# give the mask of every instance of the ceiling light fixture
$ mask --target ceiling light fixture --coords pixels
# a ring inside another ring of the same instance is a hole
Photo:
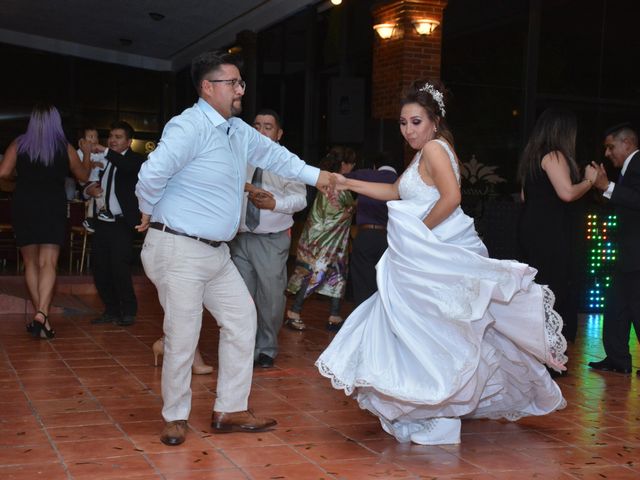
[[[336,6],[341,4],[342,2],[342,0],[331,0],[331,3]]]
[[[419,35],[430,35],[440,23],[439,21],[431,19],[418,19],[413,22],[414,27]]]

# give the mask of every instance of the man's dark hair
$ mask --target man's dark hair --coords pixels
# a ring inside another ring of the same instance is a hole
[[[200,94],[202,81],[207,74],[218,69],[222,65],[235,65],[240,71],[242,64],[241,59],[236,55],[223,51],[208,51],[200,54],[193,59],[191,65],[191,76],[193,84],[198,94]]]
[[[127,139],[133,139],[135,132],[131,125],[128,122],[120,120],[113,122],[110,126],[110,130],[120,129],[124,130],[125,133],[127,137]]]
[[[633,146],[638,146],[638,136],[637,132],[633,126],[630,122],[625,122],[623,123],[617,124],[610,127],[605,130],[604,135],[605,138],[610,135],[615,139],[617,139],[622,136],[624,138],[628,138]]]
[[[281,129],[282,129],[283,125],[280,117],[276,111],[268,108],[262,108],[264,109],[260,109],[256,114],[256,118],[259,115],[267,115],[271,116],[275,119],[277,127]]]

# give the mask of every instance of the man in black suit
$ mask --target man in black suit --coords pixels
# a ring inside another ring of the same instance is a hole
[[[599,188],[614,207],[618,218],[618,249],[617,262],[606,305],[603,329],[603,341],[606,357],[603,361],[589,363],[590,367],[597,370],[618,372],[627,374],[631,372],[631,357],[629,350],[630,329],[632,323],[640,341],[640,153],[638,149],[638,134],[627,122],[611,128],[606,132],[604,141],[605,155],[616,168],[621,168],[620,176],[617,182],[610,182],[603,166],[594,163],[589,167],[599,170],[594,187]]]
[[[100,181],[90,185],[85,190],[85,194],[95,197],[104,192],[105,210],[98,215],[93,238],[91,260],[95,286],[105,306],[104,314],[91,321],[95,324],[112,323],[122,326],[133,325],[137,311],[137,302],[133,286],[130,267],[133,259],[133,245],[135,226],[139,224],[141,219],[135,190],[139,170],[145,158],[130,149],[134,132],[132,127],[127,122],[119,121],[112,124],[107,144],[108,148],[97,145],[95,150],[104,152],[106,163],[101,175]]]

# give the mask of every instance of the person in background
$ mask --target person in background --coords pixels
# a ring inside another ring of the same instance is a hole
[[[104,195],[105,208],[98,215],[92,242],[91,261],[95,286],[104,305],[104,312],[98,317],[92,320],[92,324],[114,323],[120,326],[129,326],[135,323],[137,311],[137,301],[132,281],[131,266],[133,259],[133,246],[135,227],[141,221],[135,190],[138,174],[145,157],[131,150],[134,132],[133,128],[126,121],[116,121],[111,126],[106,148],[100,145],[94,145],[94,151],[103,153],[106,162],[100,182],[93,183],[85,188],[85,194],[95,198]]]
[[[575,203],[591,189],[595,180],[595,174],[581,177],[575,158],[577,124],[575,115],[571,111],[556,109],[547,109],[538,118],[521,158],[519,169],[519,176],[522,186],[523,207],[518,228],[518,239],[522,261],[537,269],[536,282],[548,285],[555,295],[556,300],[554,308],[563,318],[563,334],[567,340],[574,342],[577,329],[577,303],[573,293],[577,287],[573,283],[573,254],[579,231],[576,218]]]
[[[603,165],[592,164],[589,168],[598,174],[595,185],[614,208],[618,222],[617,238],[618,242],[618,250],[617,261],[607,296],[604,315],[603,330],[603,343],[606,356],[603,360],[588,363],[593,370],[620,372],[626,374],[631,373],[632,360],[629,349],[630,330],[632,324],[640,342],[640,152],[638,148],[638,133],[629,123],[623,123],[607,129],[604,142],[605,155],[620,172],[617,182],[609,181]],[[636,373],[640,375],[640,369]]]
[[[303,183],[286,179],[268,171],[264,171],[258,167],[248,166],[247,179],[252,179],[253,186],[267,191],[271,194],[251,193],[246,196],[243,206],[239,232],[230,244],[231,256],[233,261],[244,280],[255,303],[257,314],[257,328],[254,358],[257,365],[263,368],[271,368],[278,353],[278,334],[282,325],[286,303],[285,290],[287,283],[287,264],[291,240],[290,229],[293,224],[293,214],[306,206],[306,189]],[[278,144],[283,134],[280,117],[274,110],[264,109],[258,112],[253,123],[254,129]]]
[[[56,280],[56,270],[60,249],[66,239],[67,217],[67,202],[65,190],[65,179],[70,172],[79,181],[87,181],[90,170],[90,144],[81,140],[82,160],[65,137],[59,112],[54,106],[39,104],[32,111],[26,133],[18,137],[9,145],[0,164],[0,178],[10,178],[15,171],[17,175],[16,186],[12,202],[12,220],[17,244],[24,261],[26,284],[35,314],[31,322],[27,326],[27,331],[36,338],[52,339],[55,335],[48,318]]]
[[[365,195],[359,195],[356,204],[356,215],[357,233],[352,245],[350,269],[351,282],[354,302],[356,306],[362,303],[377,290],[375,266],[388,246],[386,227],[388,216],[386,202],[374,199]],[[373,158],[373,169],[361,169],[345,174],[345,177],[363,181],[393,184],[397,179],[398,175],[395,169],[391,165],[389,155],[385,153],[380,153]]]
[[[92,149],[91,160],[92,169],[88,180],[90,183],[99,182],[106,163],[103,152],[93,152],[94,148],[99,144],[99,138],[97,129],[92,126],[87,126],[81,130],[84,141],[89,143]],[[95,231],[95,221],[99,212],[103,212],[105,208],[104,194],[102,193],[95,197],[90,197],[87,202],[85,213],[85,219],[82,224],[85,229],[92,233]],[[77,154],[81,154],[80,148]]]
[[[295,295],[291,306],[287,313],[286,323],[289,328],[296,330],[303,330],[307,327],[301,317],[304,300],[314,292],[330,297],[331,301],[327,329],[338,330],[343,321],[340,315],[340,306],[346,287],[348,260],[348,246],[351,222],[356,203],[350,192],[339,192],[331,196],[317,195],[307,217],[306,223],[298,242],[295,269],[288,283],[287,291]],[[355,153],[350,147],[334,146],[320,163],[321,169],[344,174],[351,172],[355,164]]]

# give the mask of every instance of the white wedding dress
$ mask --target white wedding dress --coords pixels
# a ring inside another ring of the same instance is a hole
[[[473,221],[458,207],[448,218],[431,231],[422,221],[440,196],[437,189],[424,183],[418,171],[419,153],[400,179],[399,188],[401,200],[388,202],[388,248],[377,266],[378,292],[354,310],[332,342],[316,361],[320,373],[331,379],[333,387],[355,395],[361,407],[377,415],[384,427],[400,441],[408,441],[411,434],[424,428],[430,417],[499,418],[514,420],[524,416],[547,414],[566,405],[559,387],[551,378],[544,364],[557,368],[567,362],[565,340],[561,334],[562,320],[553,309],[554,295],[548,288],[532,282],[537,270],[516,261],[490,259],[474,228]],[[436,140],[447,151],[459,183],[460,179],[457,162],[447,143]]]

